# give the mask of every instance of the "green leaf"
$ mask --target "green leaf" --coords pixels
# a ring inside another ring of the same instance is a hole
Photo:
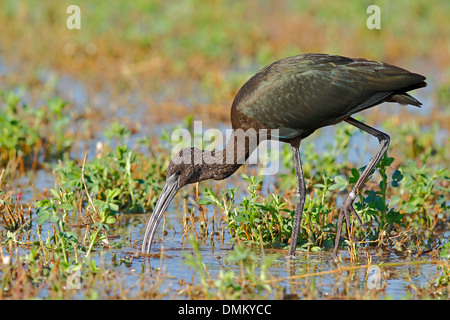
[[[208,199],[202,198],[198,200],[197,203],[197,204],[202,205],[209,205],[213,203]]]
[[[353,167],[351,171],[352,175],[349,179],[349,182],[352,183],[356,183],[358,180],[360,176],[360,172],[355,168],[354,169]]]
[[[338,184],[335,184],[331,185],[328,189],[331,191],[333,191],[342,187],[342,186]]]
[[[334,178],[335,184],[331,185],[328,189],[332,191],[338,189],[341,191],[343,191],[348,185],[348,184],[347,180],[343,177],[338,175]]]
[[[90,262],[91,271],[94,273],[97,273],[98,270],[96,265],[95,260],[91,259]]]
[[[347,184],[347,180],[343,177],[339,175],[335,177],[334,181],[339,184],[342,185]]]
[[[50,204],[49,200],[48,199],[44,199],[42,200],[36,201],[36,207],[40,208],[41,207],[49,206]]]
[[[117,211],[119,210],[119,206],[117,204],[111,203],[110,202],[109,207],[112,211]]]
[[[105,222],[108,224],[114,224],[116,222],[116,218],[112,216],[109,216],[107,217]]]
[[[97,199],[93,200],[94,207],[95,206],[100,209],[104,208],[106,205],[105,201],[99,200],[100,199]]]
[[[37,218],[36,220],[37,224],[41,225],[45,224],[52,215],[48,210],[44,209],[38,208],[37,213]]]
[[[393,174],[392,175],[392,179],[397,181],[401,181],[404,177],[402,173],[398,170],[395,170]]]
[[[57,191],[58,190],[52,189],[49,190],[49,191],[53,196],[55,198],[58,200],[60,200],[60,196]]]
[[[446,259],[450,259],[450,242],[446,242],[442,247],[440,253],[440,257]]]
[[[119,194],[120,196],[120,189],[116,188],[112,190],[106,190],[105,195],[106,193],[107,198],[113,199],[114,198],[118,196]]]
[[[74,209],[74,206],[71,204],[62,204],[60,205],[56,208],[63,210],[69,211]]]

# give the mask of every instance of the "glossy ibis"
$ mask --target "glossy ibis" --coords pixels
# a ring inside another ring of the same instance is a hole
[[[406,92],[426,86],[426,77],[389,64],[363,59],[324,54],[302,54],[277,61],[262,69],[245,83],[236,95],[231,108],[231,120],[233,132],[223,151],[207,151],[192,147],[184,149],[172,158],[166,174],[166,183],[148,222],[142,246],[142,253],[150,252],[153,238],[158,225],[166,209],[178,191],[185,185],[209,179],[220,180],[225,179],[234,173],[245,161],[256,147],[259,142],[265,139],[276,139],[291,144],[297,179],[296,206],[288,256],[294,257],[305,198],[305,187],[299,151],[300,142],[319,128],[345,121],[378,138],[380,144],[379,148],[344,201],[339,212],[333,256],[336,257],[343,220],[349,225],[351,211],[355,216],[360,225],[364,228],[358,215],[352,205],[362,186],[387,149],[390,141],[389,135],[351,118],[353,114],[387,101],[405,105],[409,104],[420,107],[421,103]],[[254,132],[245,136],[245,145],[234,143],[238,138],[238,132]],[[265,130],[270,133],[264,137],[259,134]],[[249,143],[254,138],[257,143]]]

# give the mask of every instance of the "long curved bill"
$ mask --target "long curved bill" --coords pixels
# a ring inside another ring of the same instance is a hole
[[[159,198],[155,206],[154,212],[152,214],[149,219],[144,237],[142,246],[141,253],[150,253],[153,238],[160,221],[164,214],[167,208],[173,199],[180,188],[179,185],[179,179],[180,173],[176,172],[169,178],[168,178]]]

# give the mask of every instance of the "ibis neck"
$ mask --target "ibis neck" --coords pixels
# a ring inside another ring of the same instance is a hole
[[[258,145],[259,141],[259,136],[255,133],[244,132],[241,130],[234,130],[226,145],[222,151],[203,151],[203,161],[205,165],[210,167],[208,171],[211,175],[208,179],[221,180],[226,179],[239,169],[239,167],[243,165]]]

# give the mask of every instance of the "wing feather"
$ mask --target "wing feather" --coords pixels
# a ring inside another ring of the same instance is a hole
[[[426,79],[422,76],[389,64],[363,59],[352,59],[340,56],[320,54],[306,54],[280,60],[264,68],[248,81],[242,88],[236,98],[237,108],[247,116],[256,118],[267,127],[273,129],[285,129],[292,136],[296,132],[310,131],[336,122],[355,113],[380,103],[396,93],[402,94],[404,89],[416,86]]]

